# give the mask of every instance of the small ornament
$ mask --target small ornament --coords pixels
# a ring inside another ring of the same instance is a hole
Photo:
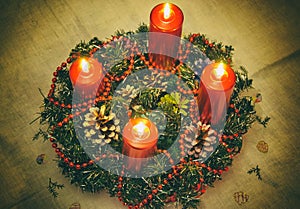
[[[261,102],[262,100],[262,96],[259,92],[256,96],[255,101],[255,103]]]
[[[44,163],[45,155],[46,154],[41,154],[37,156],[36,161],[38,164],[43,164]]]
[[[268,144],[264,141],[260,141],[256,144],[258,145],[256,146],[259,151],[263,153],[267,153],[268,151]]]
[[[74,202],[76,203],[74,203],[68,208],[71,209],[81,209],[80,203]]]
[[[249,199],[249,194],[248,196],[245,192],[239,191],[240,192],[235,192],[233,196],[234,196],[234,200],[240,205],[246,203]]]

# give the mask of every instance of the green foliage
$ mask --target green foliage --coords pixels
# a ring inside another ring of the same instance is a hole
[[[187,116],[187,112],[186,111],[188,107],[187,105],[189,102],[190,101],[184,98],[181,98],[181,94],[177,92],[172,92],[171,94],[167,94],[163,97],[160,100],[158,104],[159,107],[167,112],[171,115],[180,113],[185,116]]]
[[[265,127],[269,121],[269,117],[262,118],[256,115],[255,107],[251,97],[241,96],[242,92],[252,88],[252,80],[248,78],[248,72],[242,67],[235,72],[237,80],[230,102],[233,106],[228,109],[223,135],[232,136],[223,140],[227,145],[226,147],[221,144],[217,146],[214,152],[204,164],[211,169],[204,168],[186,158],[187,163],[178,163],[177,176],[171,169],[161,173],[169,162],[167,157],[157,161],[157,166],[153,170],[155,176],[137,179],[123,177],[121,192],[122,201],[130,205],[134,205],[144,200],[155,189],[162,185],[152,200],[145,204],[144,208],[162,209],[171,196],[185,208],[197,208],[199,201],[199,190],[195,188],[199,185],[199,179],[203,179],[200,187],[213,186],[214,181],[222,179],[219,170],[223,170],[232,164],[232,156],[240,151],[242,144],[242,135],[246,133],[256,120]],[[36,140],[41,136],[46,141],[50,136],[59,145],[64,157],[59,157],[57,161],[62,173],[70,179],[71,184],[77,185],[84,191],[97,192],[106,188],[112,196],[116,196],[118,192],[118,176],[110,173],[94,164],[89,164],[83,168],[77,169],[64,162],[65,157],[76,164],[82,164],[90,161],[89,157],[85,152],[79,142],[74,129],[74,123],[76,119],[71,119],[60,128],[56,129],[57,123],[68,117],[72,113],[70,108],[62,108],[53,103],[57,102],[67,104],[72,104],[72,94],[73,88],[69,76],[69,69],[66,67],[58,72],[55,90],[46,98],[42,93],[43,99],[42,110],[38,117],[41,127],[32,139]],[[182,117],[188,115],[189,101],[185,95],[178,92],[166,93],[167,91],[149,86],[141,90],[132,100],[128,106],[122,104],[132,95],[131,86],[121,92],[120,98],[115,98],[115,103],[108,101],[101,101],[96,103],[97,108],[105,105],[107,112],[115,108],[122,111],[116,112],[116,117],[124,118],[128,111],[132,112],[131,117],[146,117],[158,123],[166,119],[166,125],[160,134],[157,147],[161,149],[168,149],[178,136]],[[129,59],[123,59],[125,54],[129,53],[121,40],[109,46],[100,54],[93,54],[108,69],[110,76],[122,76],[130,64]],[[216,42],[209,42],[205,36],[198,34],[197,36],[191,35],[185,37],[212,60],[230,63],[231,61],[233,48]],[[199,79],[188,65],[180,64],[176,73],[189,88],[183,90],[197,90],[199,86]],[[70,56],[90,56],[95,48],[99,48],[104,42],[94,38],[87,43],[81,42],[71,50]],[[140,56],[134,55],[134,65],[132,73],[146,68],[145,62]],[[56,189],[60,189],[64,186],[49,179],[48,191],[56,198],[57,194]],[[111,84],[110,96],[115,92],[121,82],[114,80]],[[260,170],[257,166],[248,171],[249,174],[255,173],[261,181]],[[148,27],[143,23],[135,32],[148,32]],[[130,35],[135,33],[120,30],[116,32],[116,36]],[[173,83],[172,88],[176,85],[176,81],[161,79],[161,83],[167,82]],[[121,149],[122,141],[114,143],[116,150]],[[133,90],[138,85],[133,82],[132,86]],[[122,95],[129,92],[125,100]],[[146,60],[149,60],[148,55],[145,54]],[[205,133],[202,138],[208,137]],[[116,63],[112,67],[110,63]],[[117,38],[113,35],[112,39]],[[164,184],[165,179],[168,183]],[[92,143],[88,145],[93,147]]]
[[[258,180],[262,180],[262,178],[260,172],[261,170],[258,165],[256,167],[252,168],[246,172],[249,174],[255,173],[258,179]]]
[[[190,41],[192,38],[192,43],[196,46],[204,53],[205,53],[208,58],[217,62],[221,62],[228,63],[228,61],[231,61],[234,49],[232,46],[223,45],[221,42],[218,43],[214,41],[211,42],[204,34],[198,34],[194,38],[192,34],[187,35],[189,36],[185,36],[185,40],[186,39]]]
[[[47,188],[50,193],[51,193],[54,198],[58,197],[58,194],[57,189],[61,189],[65,187],[64,186],[63,184],[59,184],[56,182],[52,182],[51,178],[49,178],[48,186]]]
[[[259,116],[256,116],[256,120],[266,128],[268,123],[269,122],[271,118],[267,116],[263,119]]]

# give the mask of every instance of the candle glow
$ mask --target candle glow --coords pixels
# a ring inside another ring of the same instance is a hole
[[[132,131],[133,135],[137,138],[134,139],[141,140],[142,140],[146,138],[150,135],[150,130],[143,122],[139,122],[139,123],[133,126]]]
[[[165,7],[164,8],[164,19],[169,19],[170,17],[170,7],[169,3],[166,3]]]
[[[83,72],[88,73],[89,71],[89,66],[88,62],[84,59],[82,59],[81,63],[81,67]]]
[[[220,63],[217,68],[216,67],[213,71],[214,76],[219,80],[228,73],[226,71],[224,68],[224,64],[222,63]]]

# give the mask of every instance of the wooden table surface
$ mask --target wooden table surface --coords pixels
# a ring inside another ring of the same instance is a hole
[[[62,176],[53,159],[55,155],[49,143],[40,141],[33,142],[31,138],[38,129],[38,123],[29,126],[29,122],[35,118],[42,100],[38,88],[46,93],[51,83],[52,73],[59,64],[66,59],[71,48],[82,40],[88,41],[95,36],[104,39],[112,34],[118,29],[135,30],[141,22],[148,23],[150,10],[161,1],[131,0],[105,1],[95,0],[76,1],[56,0],[24,0],[6,1],[0,0],[0,96],[1,100],[0,107],[0,148],[0,208],[20,208],[24,209],[39,208],[51,208],[66,209],[74,202],[80,202],[82,209],[102,208],[107,209],[125,208],[116,199],[111,197],[104,191],[99,194],[82,193],[79,188],[69,184],[68,180]],[[254,0],[232,1],[214,0],[209,1],[195,0],[185,1],[173,0],[183,10],[185,17],[183,33],[198,32],[203,33],[213,40],[221,41],[225,44],[232,45],[235,49],[234,61],[235,67],[242,65],[246,67],[254,81],[254,85],[263,96],[263,101],[256,106],[262,116],[268,115],[272,118],[267,129],[256,124],[246,136],[241,154],[237,156],[232,167],[223,176],[223,180],[219,181],[202,196],[200,208],[204,209],[217,208],[296,208],[300,206],[299,170],[299,111],[300,15],[300,1],[268,0],[262,1]],[[55,200],[46,189],[49,177],[66,185]],[[251,197],[248,202],[240,207],[233,199],[233,192],[244,191]],[[248,175],[247,170],[256,165],[260,165],[263,181],[258,181],[254,175]],[[269,152],[264,154],[257,151],[256,145],[261,139],[269,143]],[[35,161],[36,155],[46,153],[46,164],[38,165]],[[166,208],[176,208],[173,204]]]

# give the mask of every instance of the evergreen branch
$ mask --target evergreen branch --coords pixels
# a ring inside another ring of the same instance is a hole
[[[43,129],[39,129],[39,131],[34,135],[32,139],[33,141],[38,140],[40,136],[42,136],[45,142],[48,138],[48,133],[47,132],[42,130]]]
[[[259,116],[256,116],[256,120],[262,125],[266,128],[266,127],[268,123],[271,118],[267,116],[263,119]]]
[[[54,198],[58,197],[58,191],[57,193],[56,189],[63,189],[64,187],[64,185],[63,184],[59,184],[56,182],[52,182],[51,178],[49,178],[48,188],[47,186],[47,188],[50,193],[51,193]]]
[[[258,165],[255,167],[254,167],[247,171],[248,175],[249,174],[255,173],[258,179],[258,180],[262,180],[262,178],[260,172],[261,169],[258,167]]]

